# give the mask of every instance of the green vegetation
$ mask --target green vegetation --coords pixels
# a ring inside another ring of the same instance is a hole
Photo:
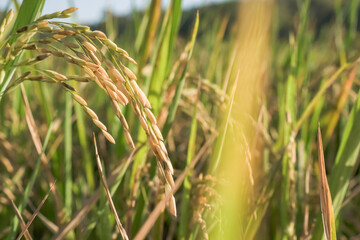
[[[13,8],[1,14],[0,43],[0,239],[247,239],[359,239],[360,197],[359,193],[360,107],[358,69],[360,55],[358,25],[359,0],[335,1],[310,0],[300,1],[246,1],[242,3],[231,2],[185,11],[181,7],[181,0],[172,0],[166,9],[161,9],[161,0],[152,0],[144,12],[133,11],[131,18],[117,18],[107,11],[104,23],[90,27],[61,20],[76,14],[76,7],[49,14],[41,15],[45,0],[23,0],[21,4],[12,1]]]

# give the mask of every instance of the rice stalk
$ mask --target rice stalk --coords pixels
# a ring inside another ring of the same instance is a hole
[[[71,8],[66,10],[42,16],[32,23],[22,27],[16,31],[15,35],[10,35],[9,39],[17,36],[9,55],[12,56],[18,56],[23,50],[43,53],[33,59],[26,60],[13,67],[31,68],[31,70],[41,74],[37,76],[31,75],[31,71],[10,82],[10,87],[13,88],[26,80],[37,81],[44,81],[44,79],[48,79],[53,82],[62,84],[76,102],[82,106],[85,111],[91,118],[94,124],[100,129],[107,140],[115,144],[115,140],[109,132],[106,126],[100,121],[98,117],[88,106],[87,101],[78,94],[73,87],[64,82],[70,79],[75,81],[83,82],[83,76],[66,76],[54,70],[47,69],[43,70],[39,69],[33,69],[31,66],[38,63],[48,57],[54,57],[59,58],[71,65],[86,73],[86,81],[95,82],[109,97],[115,110],[116,115],[122,123],[124,131],[125,138],[130,147],[134,149],[135,145],[130,135],[129,127],[118,105],[125,105],[130,103],[137,116],[142,127],[148,137],[149,143],[155,156],[157,157],[159,172],[164,180],[165,189],[171,189],[173,169],[166,149],[159,143],[164,140],[151,111],[151,106],[149,101],[146,96],[137,83],[137,78],[135,74],[121,62],[116,60],[116,55],[120,55],[124,60],[136,63],[126,52],[110,40],[106,38],[105,34],[99,31],[91,31],[88,27],[75,24],[53,21],[54,18],[66,18],[77,9]],[[174,200],[169,204],[172,208],[172,214],[176,215],[174,208]],[[7,59],[0,58],[0,62],[2,60],[5,66]],[[74,50],[78,45],[82,51]],[[38,39],[37,34],[42,34],[42,38]],[[106,53],[100,49],[106,48]],[[77,43],[71,44],[72,40]]]
[[[107,198],[109,202],[110,207],[114,215],[119,232],[121,233],[122,239],[128,240],[129,239],[126,232],[121,223],[115,207],[109,190],[107,182],[104,175],[102,166],[101,161],[99,156],[97,147],[95,134],[93,134],[94,140],[95,151],[98,169],[99,170],[100,178],[107,196]]]
[[[49,195],[52,189],[53,185],[51,185],[50,188],[39,205],[38,206],[34,213],[33,213],[28,221],[24,227],[24,228],[17,238],[17,240],[20,240],[27,230],[39,212],[41,208],[45,202]]]

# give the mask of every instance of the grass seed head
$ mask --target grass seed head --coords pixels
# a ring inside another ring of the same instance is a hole
[[[119,98],[121,99],[121,103],[123,106],[127,105],[129,101],[128,99],[120,90],[116,89],[116,93]]]
[[[64,81],[67,80],[67,77],[55,71],[51,70],[45,70],[46,73],[48,73],[58,80],[60,81]]]
[[[54,39],[59,40],[60,40],[66,37],[66,35],[58,34],[54,34],[53,37]]]
[[[159,140],[164,141],[163,137],[160,130],[157,125],[153,124],[155,125],[152,126],[154,131],[156,135]]]
[[[82,97],[75,93],[72,94],[73,99],[81,105],[85,107],[87,106],[87,103]]]
[[[115,140],[114,139],[111,135],[111,134],[106,131],[102,130],[102,132],[106,139],[113,144],[115,144]]]
[[[88,107],[85,107],[86,112],[89,114],[92,119],[98,120],[98,116],[97,115],[93,110]]]
[[[128,55],[124,54],[121,54],[121,56],[132,63],[137,64],[135,60]]]
[[[129,131],[124,130],[124,133],[125,139],[128,145],[133,149],[135,149],[135,145],[133,141]]]
[[[114,80],[115,79],[116,81],[123,82],[121,83],[125,82],[125,79],[124,78],[118,70],[114,68],[108,68],[108,71]]]
[[[117,47],[117,46],[114,42],[109,39],[104,39],[102,40],[103,42],[108,48],[113,50],[116,51]]]
[[[100,60],[98,59],[94,53],[95,52],[89,52],[89,55],[91,59],[92,59],[94,63],[100,66],[101,64]]]
[[[78,44],[68,41],[63,41],[63,44],[67,47],[73,49],[78,49],[80,46]]]
[[[85,65],[93,71],[97,71],[99,69],[99,65],[97,65],[91,62],[86,62]]]
[[[113,91],[117,91],[118,90],[115,84],[113,84],[110,78],[108,78],[104,80],[103,81],[106,86],[107,87]]]
[[[145,112],[148,118],[153,125],[156,125],[157,124],[157,120],[149,108],[145,108]]]
[[[61,82],[62,85],[66,88],[71,91],[76,91],[73,87],[68,84],[64,82]]]
[[[169,170],[165,170],[165,173],[166,181],[170,184],[171,188],[174,188],[175,185],[172,174],[171,173]]]
[[[146,132],[148,132],[148,126],[147,121],[144,117],[140,115],[139,117],[140,123],[142,127],[145,131]]]
[[[45,27],[48,26],[49,22],[45,20],[41,20],[43,21],[40,21],[36,23],[36,27],[40,29]]]
[[[107,38],[106,34],[100,31],[96,30],[92,32],[92,36],[95,37],[102,39],[107,39]]]
[[[93,119],[94,124],[102,130],[105,131],[107,131],[107,129],[105,125],[100,121],[96,119]]]
[[[124,71],[127,76],[128,76],[130,80],[137,80],[136,76],[129,68],[125,67],[124,66]]]
[[[70,14],[78,10],[78,8],[74,7],[70,7],[72,8],[69,8],[65,10],[64,10],[60,13],[65,14]]]
[[[83,69],[86,74],[91,78],[94,78],[95,76],[94,72],[89,68],[84,66]]]
[[[89,42],[87,41],[85,41],[82,43],[85,48],[91,52],[96,52],[97,48]]]
[[[116,82],[115,85],[117,86],[118,90],[122,92],[127,98],[128,100],[131,99],[129,92],[127,90],[123,84],[119,82]]]

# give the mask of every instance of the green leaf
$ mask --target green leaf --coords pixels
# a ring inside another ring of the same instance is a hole
[[[356,102],[352,108],[350,116],[345,127],[345,128],[337,155],[336,157],[335,164],[332,169],[329,179],[329,184],[332,197],[334,212],[335,220],[339,217],[341,206],[346,195],[348,188],[350,179],[359,154],[360,146],[360,96],[360,91]],[[320,214],[319,214],[313,235],[313,239],[321,239],[323,233]]]
[[[24,0],[21,6],[18,14],[14,24],[12,32],[14,32],[19,28],[28,24],[35,20],[41,13],[45,0]],[[17,63],[21,56],[21,54],[4,66],[4,69],[6,73],[4,80],[1,82],[0,87],[0,102],[1,104],[2,97],[8,84],[9,84],[12,77],[15,72],[15,69],[9,70],[11,67]],[[14,38],[9,42],[10,44],[16,40],[16,38]]]

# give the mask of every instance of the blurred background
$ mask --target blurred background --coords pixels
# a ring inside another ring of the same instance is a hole
[[[58,11],[58,9],[65,9],[71,7],[76,7],[82,10],[77,12],[76,17],[70,19],[67,21],[73,21],[75,20],[83,24],[97,24],[104,19],[104,15],[106,11],[110,11],[113,15],[118,16],[122,16],[131,15],[132,11],[142,11],[146,9],[150,2],[150,0],[122,0],[124,1],[110,0],[99,1],[95,0],[68,0],[62,1],[50,0],[45,3],[43,11],[44,14],[51,13]],[[182,8],[185,9],[197,8],[218,3],[229,2],[229,0],[183,0],[182,3]],[[5,0],[0,2],[0,9],[6,9],[12,1]],[[162,6],[164,9],[171,3],[167,0],[162,2]]]

